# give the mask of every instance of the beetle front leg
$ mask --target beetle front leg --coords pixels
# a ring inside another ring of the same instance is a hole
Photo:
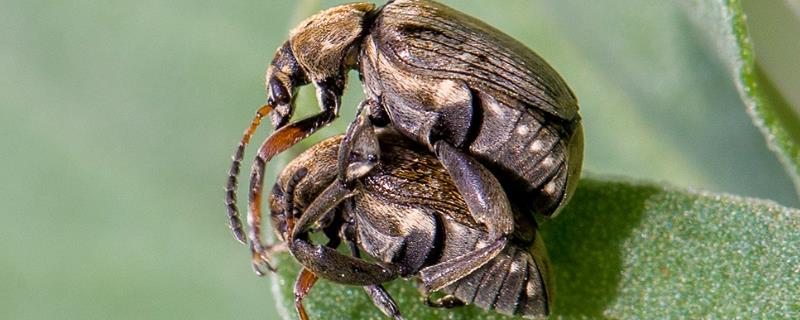
[[[341,254],[337,250],[327,247],[309,243],[307,239],[301,237],[293,240],[289,247],[296,260],[306,268],[318,276],[338,283],[352,285],[364,286],[388,282],[398,277],[400,273],[400,268],[394,265],[386,263],[374,263]]]
[[[300,215],[299,219],[288,226],[289,233],[288,240],[289,242],[303,234],[307,233],[312,226],[323,220],[328,220],[328,215],[332,214],[336,207],[344,200],[356,194],[356,193],[337,181],[334,181],[309,204],[305,211]]]
[[[378,140],[371,121],[368,110],[374,110],[381,107],[375,100],[369,99],[359,103],[355,120],[349,125],[343,137],[338,154],[338,180],[343,183],[347,184],[365,175],[378,163],[380,153]]]
[[[319,277],[303,264],[302,258],[297,258],[304,266],[299,274],[295,284],[294,292],[295,294],[295,307],[301,320],[309,320],[308,316],[303,306],[302,301],[308,294],[319,278]],[[362,286],[375,305],[386,315],[396,320],[403,320],[403,319],[396,304],[389,294],[381,284],[371,284]],[[360,258],[360,254],[353,238],[351,237],[352,233],[348,233],[346,229],[350,228],[350,224],[344,224],[341,229],[341,234],[345,239],[349,247],[354,258]],[[336,246],[340,241],[339,235],[331,234],[327,228],[325,233],[332,239],[325,248],[335,249]],[[295,246],[293,250],[304,250],[303,245]],[[312,263],[312,270],[317,264],[318,263]]]
[[[427,292],[437,291],[471,273],[476,270],[499,254],[507,243],[507,236],[513,232],[513,216],[510,205],[504,190],[497,179],[483,165],[446,142],[440,140],[434,144],[435,153],[451,177],[459,192],[463,196],[472,217],[479,223],[485,226],[489,235],[488,240],[493,241],[489,245],[459,257],[424,268],[419,273]]]
[[[318,98],[323,110],[318,114],[282,127],[271,135],[260,147],[255,160],[251,169],[249,203],[247,220],[250,228],[249,237],[251,242],[250,246],[255,265],[268,262],[263,259],[265,248],[261,238],[261,205],[263,190],[265,165],[276,155],[284,151],[333,121],[338,114],[340,103],[341,90],[332,89],[324,84],[317,84]],[[255,272],[260,275],[264,273]]]
[[[364,286],[387,282],[399,276],[399,267],[386,263],[373,263],[357,258],[344,255],[332,248],[313,244],[308,241],[308,232],[311,226],[324,219],[338,205],[345,199],[356,194],[338,181],[334,181],[308,206],[294,225],[290,225],[288,241],[290,250],[298,262],[318,276],[339,283]]]

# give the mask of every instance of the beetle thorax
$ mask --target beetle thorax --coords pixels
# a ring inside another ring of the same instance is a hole
[[[364,30],[365,16],[374,9],[374,5],[369,3],[355,3],[335,7],[322,12],[303,21],[296,29],[292,30],[290,37],[291,48],[298,62],[305,70],[312,81],[318,82],[330,77],[339,76],[343,72],[353,67],[349,58],[352,52],[356,51]]]

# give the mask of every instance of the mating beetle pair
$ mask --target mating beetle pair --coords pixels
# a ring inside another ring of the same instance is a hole
[[[486,230],[488,244],[479,248],[472,263],[479,267],[492,261],[507,245],[517,226],[509,203],[544,216],[554,216],[568,199],[576,185],[582,158],[582,130],[576,99],[564,81],[544,60],[515,40],[478,20],[435,2],[426,0],[393,0],[380,7],[367,3],[347,4],[324,11],[306,20],[291,33],[290,38],[277,52],[267,72],[268,104],[261,108],[237,149],[229,177],[226,200],[231,226],[238,240],[246,242],[236,205],[235,189],[244,148],[262,117],[270,114],[275,131],[260,147],[252,168],[248,217],[251,228],[248,235],[255,270],[261,274],[265,264],[269,269],[269,250],[262,244],[260,230],[262,188],[265,165],[270,159],[334,120],[338,115],[347,72],[352,69],[358,70],[366,91],[366,99],[359,108],[357,119],[348,129],[338,151],[335,184],[343,190],[354,191],[357,178],[366,176],[385,154],[364,152],[354,141],[377,141],[371,128],[389,125],[406,138],[423,146],[441,163],[464,202],[467,217]],[[321,112],[303,120],[291,122],[297,88],[307,84],[315,85]],[[423,273],[423,286],[434,291],[446,287],[455,276],[447,269],[426,281]]]

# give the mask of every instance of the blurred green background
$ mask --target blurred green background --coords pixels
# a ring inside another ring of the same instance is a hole
[[[319,9],[347,1],[113,1],[2,1],[0,5],[0,141],[2,145],[0,198],[3,214],[0,223],[0,319],[267,319],[275,314],[268,281],[252,274],[246,248],[235,242],[227,229],[222,191],[232,151],[257,107],[264,101],[263,70],[295,22]],[[794,208],[800,204],[792,183],[747,116],[728,72],[679,10],[662,1],[616,1],[588,5],[583,1],[451,1],[444,2],[478,17],[521,40],[547,59],[568,81],[580,99],[587,134],[585,170],[591,173],[665,182],[671,185],[771,199]],[[745,1],[760,64],[794,106],[800,106],[800,40],[800,10],[796,0]],[[354,81],[337,124],[316,135],[317,139],[342,131],[362,92]],[[670,30],[647,25],[648,14],[664,15],[675,22]],[[317,109],[309,91],[299,100],[301,116]],[[672,64],[673,60],[691,61],[690,68]]]

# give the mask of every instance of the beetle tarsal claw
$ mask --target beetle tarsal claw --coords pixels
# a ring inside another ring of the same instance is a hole
[[[267,270],[271,272],[277,272],[277,268],[273,266],[271,262],[273,254],[280,252],[284,252],[288,250],[288,246],[283,242],[280,243],[260,248],[260,250],[256,248],[251,248],[252,254],[252,266],[255,273],[259,276],[263,276],[267,274]]]

